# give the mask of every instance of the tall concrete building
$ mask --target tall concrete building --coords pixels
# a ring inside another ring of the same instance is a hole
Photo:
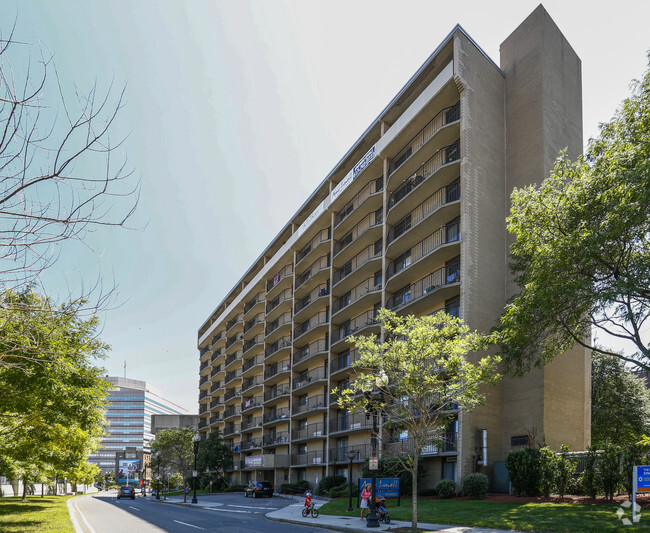
[[[89,455],[88,462],[96,464],[101,468],[103,474],[113,470],[119,471],[116,465],[116,459],[122,459],[140,462],[137,471],[142,468],[150,451],[149,443],[155,438],[152,432],[152,416],[157,414],[174,415],[188,415],[187,410],[165,399],[160,391],[144,381],[119,377],[108,377],[104,379],[110,383],[107,400],[108,404],[106,416],[109,425],[107,435],[101,442],[102,446],[98,451]]]
[[[337,407],[332,390],[348,385],[351,363],[359,356],[345,340],[351,334],[379,333],[376,312],[382,306],[404,314],[425,315],[442,309],[465,320],[471,328],[486,332],[496,324],[509,297],[516,291],[507,270],[509,242],[506,223],[512,188],[544,180],[561,148],[574,158],[582,151],[581,62],[541,4],[502,44],[500,66],[490,59],[461,27],[457,25],[356,142],[199,328],[198,345],[200,352],[199,430],[203,437],[218,428],[235,454],[232,480],[268,479],[276,484],[305,478],[312,483],[325,475],[346,474],[347,450],[359,450],[358,465],[370,455],[370,423],[364,415],[349,414]],[[447,430],[447,446],[428,446],[423,456],[429,487],[443,477],[460,481],[464,475],[479,470],[496,479],[509,450],[526,443],[531,433],[556,448],[565,443],[578,451],[590,443],[590,358],[584,349],[574,349],[547,367],[489,389],[486,405],[469,413],[458,412]],[[487,434],[487,465],[483,465],[483,435]]]

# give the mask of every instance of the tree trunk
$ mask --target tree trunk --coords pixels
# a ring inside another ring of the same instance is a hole
[[[24,475],[22,479],[23,483],[22,502],[26,502],[27,500],[27,489],[28,481],[26,477]]]
[[[417,511],[418,504],[417,499],[418,489],[418,485],[419,451],[417,448],[414,453],[414,459],[412,473],[412,516],[411,527],[413,531],[416,531],[418,527],[418,509]]]

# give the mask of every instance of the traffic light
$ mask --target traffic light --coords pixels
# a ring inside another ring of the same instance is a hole
[[[104,478],[106,482],[108,479],[108,474],[105,474]]]

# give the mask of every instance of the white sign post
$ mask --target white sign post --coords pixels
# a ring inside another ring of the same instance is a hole
[[[369,460],[369,470],[378,470],[378,457],[370,457]]]

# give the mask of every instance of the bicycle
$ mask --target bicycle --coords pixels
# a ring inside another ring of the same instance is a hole
[[[319,514],[318,510],[315,507],[315,505],[312,501],[309,506],[305,506],[302,511],[302,517],[307,517],[310,513],[313,518],[318,518]]]

